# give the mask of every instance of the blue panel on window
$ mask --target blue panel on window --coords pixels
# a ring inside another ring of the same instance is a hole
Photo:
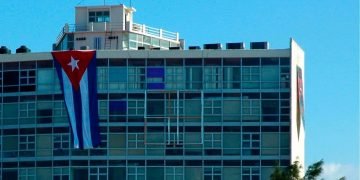
[[[110,101],[109,104],[109,114],[112,115],[126,115],[127,107],[127,102],[125,101]]]
[[[147,68],[147,77],[164,77],[164,68]]]
[[[165,87],[164,83],[147,83],[147,89],[164,89]]]

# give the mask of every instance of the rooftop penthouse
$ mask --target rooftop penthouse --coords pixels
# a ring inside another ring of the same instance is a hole
[[[54,50],[83,49],[85,47],[91,49],[136,50],[140,47],[147,49],[157,48],[164,49],[168,49],[172,47],[181,47],[182,50],[184,46],[184,41],[180,40],[179,33],[152,27],[146,25],[133,22],[133,13],[137,11],[132,7],[127,7],[122,4],[121,5],[101,6],[80,6],[75,8],[75,24],[70,24],[66,23],[60,32],[53,47]]]

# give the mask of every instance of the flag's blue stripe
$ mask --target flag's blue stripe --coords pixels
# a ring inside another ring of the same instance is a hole
[[[72,130],[71,132],[73,137],[74,145],[75,148],[79,148],[79,141],[76,125],[76,120],[73,108],[74,108],[73,95],[72,91],[72,87],[70,81],[65,73],[61,67],[61,66],[57,61],[53,61],[55,62],[56,71],[57,71],[60,83],[61,89],[64,95],[64,100],[66,105],[67,111],[69,118],[69,123]]]
[[[81,132],[83,136],[84,148],[92,148],[91,132],[90,127],[90,122],[89,105],[89,101],[88,86],[89,88],[88,79],[88,74],[86,69],[80,81],[80,92],[82,104],[82,127],[82,132]]]
[[[88,85],[89,83],[88,89],[89,97],[90,120],[91,138],[93,147],[96,147],[100,145],[100,135],[98,113],[97,91],[97,86],[96,59],[96,53],[95,51],[94,56],[89,65],[87,69],[88,73]]]
[[[79,141],[79,148],[82,149],[83,149],[84,145],[83,139],[82,128],[83,128],[82,121],[82,106],[81,95],[80,90],[77,91],[73,88],[71,88],[73,93],[74,109],[76,120],[76,129]]]

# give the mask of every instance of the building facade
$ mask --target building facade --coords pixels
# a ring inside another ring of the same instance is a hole
[[[105,179],[146,180],[247,180],[268,179],[275,165],[279,165],[284,167],[297,160],[304,164],[304,135],[303,109],[304,53],[292,38],[288,49],[227,49],[179,50],[139,50],[135,51],[119,50],[97,50],[97,76],[98,108],[101,138],[101,147],[86,150],[74,149],[69,126],[69,120],[51,52],[41,53],[0,54],[0,110],[1,136],[0,141],[1,175],[2,179],[52,179],[56,180],[81,179],[101,180]],[[77,36],[77,32],[63,34],[63,39],[70,34]],[[74,50],[84,45],[73,43]]]

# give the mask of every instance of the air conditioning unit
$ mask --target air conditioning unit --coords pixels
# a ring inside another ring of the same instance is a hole
[[[180,47],[169,47],[169,50],[180,50]]]
[[[226,45],[226,49],[245,49],[245,44],[242,42],[238,42],[240,43],[227,43]]]
[[[21,46],[20,47],[16,49],[16,53],[29,53],[32,51],[24,45],[23,45]]]
[[[200,46],[189,46],[189,50],[200,50],[201,49]]]
[[[251,42],[250,45],[250,49],[269,49],[269,43],[267,42]]]
[[[9,49],[5,46],[1,46],[0,50],[0,54],[11,54],[11,50]]]
[[[204,44],[203,49],[222,49],[221,44],[222,43],[216,43],[212,44]]]

